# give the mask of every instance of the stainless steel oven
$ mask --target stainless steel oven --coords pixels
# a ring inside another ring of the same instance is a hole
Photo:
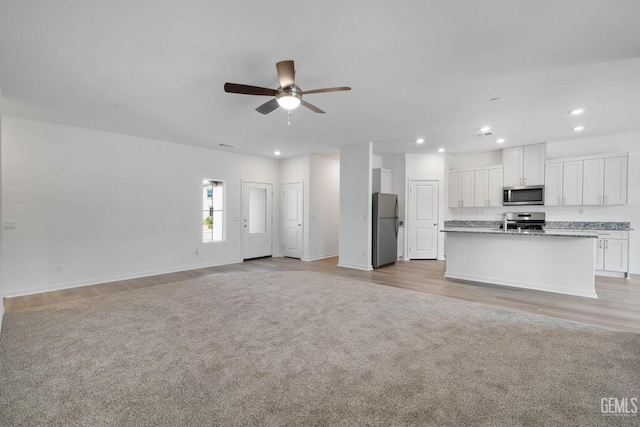
[[[503,206],[524,205],[544,205],[544,185],[538,186],[530,186],[508,187],[504,187],[503,192]]]

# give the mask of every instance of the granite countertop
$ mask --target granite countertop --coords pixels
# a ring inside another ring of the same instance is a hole
[[[465,227],[452,227],[439,230],[443,232],[472,233],[473,234],[489,234],[508,235],[531,236],[554,237],[594,238],[598,237],[597,233],[591,233],[585,232],[579,233],[572,233],[568,231],[557,232],[553,231],[547,231],[525,230],[520,231],[516,230],[511,230],[505,231],[499,228]]]
[[[631,231],[632,229],[629,222],[589,222],[567,221],[546,221],[544,228],[554,230],[584,230],[588,231],[601,230]],[[445,231],[455,228],[471,228],[494,229],[499,228],[503,221],[489,221],[467,220],[451,220],[445,222]]]

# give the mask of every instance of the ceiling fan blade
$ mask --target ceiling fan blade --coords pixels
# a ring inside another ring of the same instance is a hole
[[[257,111],[265,115],[273,111],[279,107],[279,105],[276,99],[275,98],[258,107],[256,110]]]
[[[321,113],[324,114],[325,112],[317,107],[303,100],[301,100],[301,104],[304,106],[317,113]]]
[[[294,60],[287,60],[285,61],[281,61],[276,64],[277,71],[280,84],[281,88],[286,88],[293,85],[295,81],[295,75]]]
[[[307,91],[303,91],[303,94],[322,93],[328,92],[345,91],[351,90],[351,88],[349,87],[334,87],[330,88],[316,89]]]
[[[275,89],[272,89],[260,87],[241,84],[229,83],[225,83],[224,88],[225,92],[232,93],[251,95],[271,96],[275,96],[277,92]]]

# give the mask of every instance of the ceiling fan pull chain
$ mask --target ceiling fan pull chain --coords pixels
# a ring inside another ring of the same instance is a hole
[[[290,119],[291,111],[288,111],[288,118],[287,123],[290,127]]]

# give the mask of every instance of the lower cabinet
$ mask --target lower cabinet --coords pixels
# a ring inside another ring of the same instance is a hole
[[[596,274],[602,275],[619,276],[628,276],[628,254],[629,248],[628,235],[628,231],[598,231],[598,238],[595,243],[595,264]]]

